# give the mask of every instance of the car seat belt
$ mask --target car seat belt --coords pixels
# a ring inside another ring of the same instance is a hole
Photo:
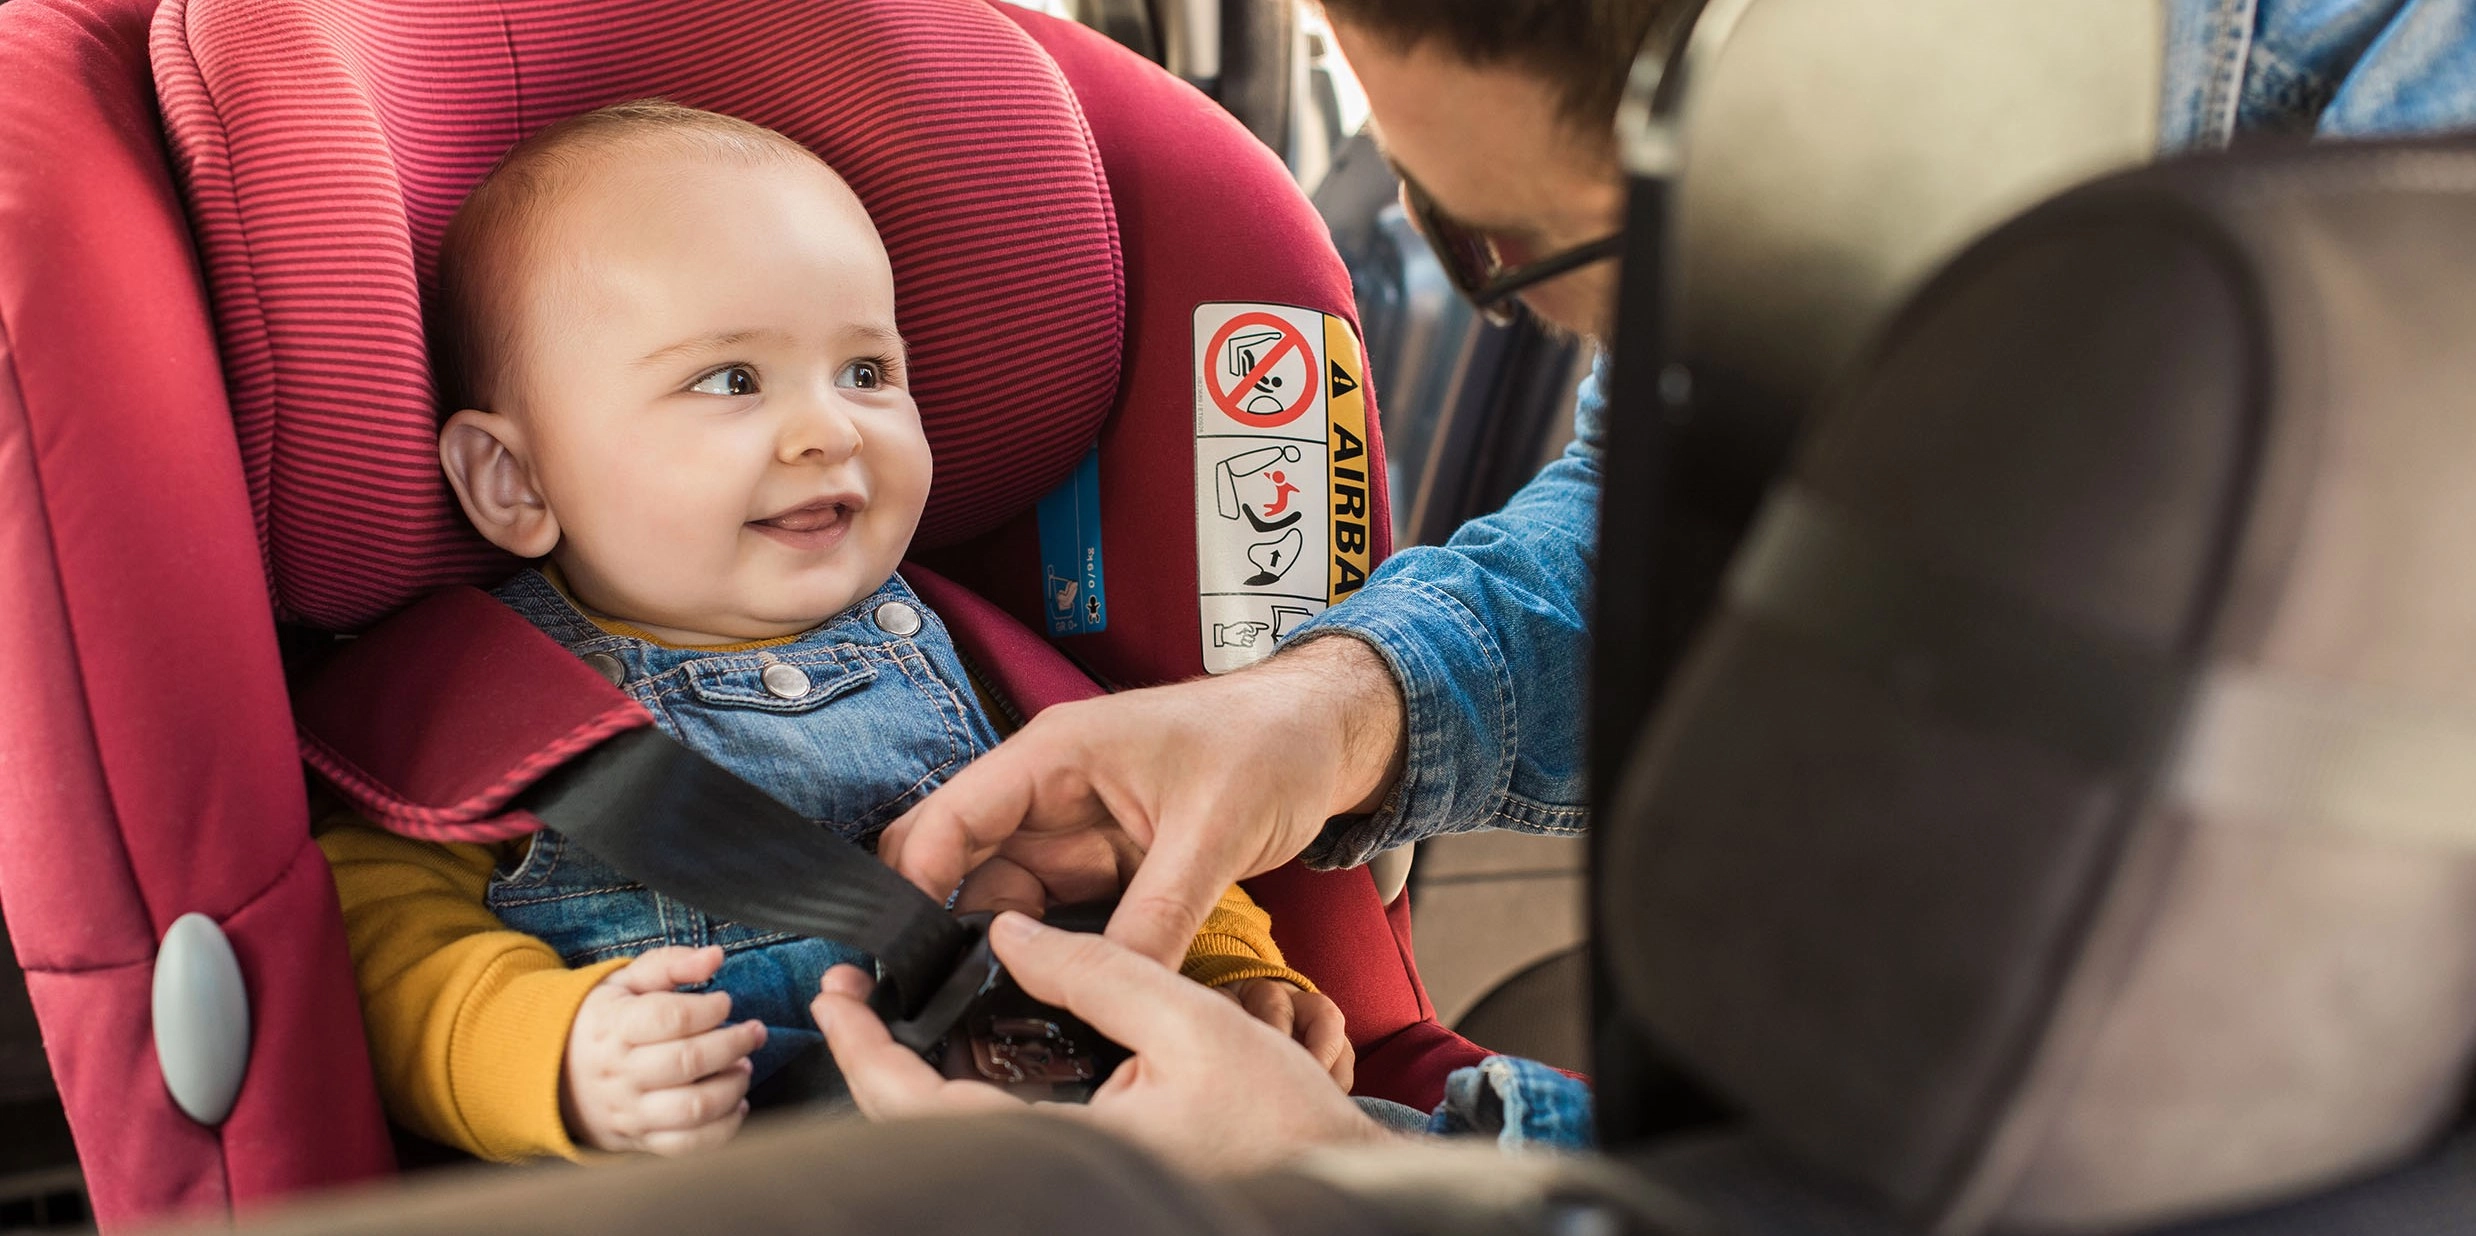
[[[293,702],[305,761],[371,822],[402,835],[440,842],[495,842],[551,826],[638,883],[717,916],[770,930],[828,939],[867,951],[881,966],[877,1003],[899,1041],[926,1054],[1000,974],[986,947],[984,920],[956,917],[867,852],[806,818],[652,726],[651,715],[562,646],[486,593],[468,587],[441,590],[351,640],[301,681]]]
[[[974,925],[958,919],[868,852],[810,820],[651,725],[625,731],[561,765],[513,801],[516,806],[640,884],[718,917],[761,928],[835,941],[868,951],[881,965],[882,1012],[903,1020],[897,1037],[923,1052],[940,1039],[990,975],[987,959],[965,964],[976,943]],[[975,980],[958,979],[958,970],[978,970]],[[935,1009],[931,1024],[910,1024]]]

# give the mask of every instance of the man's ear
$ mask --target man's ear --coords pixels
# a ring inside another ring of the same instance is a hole
[[[523,449],[523,436],[515,422],[503,414],[466,408],[453,414],[440,431],[439,452],[443,469],[471,523],[493,544],[519,557],[538,558],[547,555],[561,538],[557,520],[537,486]]]

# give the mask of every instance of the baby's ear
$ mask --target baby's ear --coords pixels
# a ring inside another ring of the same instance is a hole
[[[468,409],[453,413],[441,430],[438,449],[444,471],[470,521],[493,544],[519,557],[538,558],[547,555],[561,537],[557,521],[537,486],[523,449],[523,436],[515,422],[505,414]]]

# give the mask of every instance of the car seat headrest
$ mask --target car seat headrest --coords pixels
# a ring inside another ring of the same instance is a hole
[[[2148,160],[2154,148],[2164,32],[2157,0],[2088,0],[2070,5],[1975,0],[1750,0],[1712,62],[1695,67],[1678,219],[1687,342],[1697,387],[1737,416],[1770,415],[1792,424],[1922,280],[1977,234],[2073,183]],[[1741,0],[1713,0],[1713,15]]]
[[[1942,1232],[2126,1230],[2299,1193],[2415,1153],[2460,1109],[2476,1042],[2476,660],[2470,657],[2475,448],[2476,143],[2383,146],[2283,149],[2154,168],[2069,194],[1977,244],[1916,297],[1824,411],[1788,481],[1773,491],[1602,825],[1601,946],[1619,1015],[1733,1102],[1776,1145]]]
[[[421,314],[443,228],[467,192],[514,141],[557,120],[618,101],[651,96],[743,117],[810,145],[849,182],[873,216],[891,258],[919,406],[938,471],[916,544],[929,549],[989,531],[1057,485],[1089,446],[1117,397],[1125,295],[1110,195],[1078,105],[1054,63],[1017,26],[983,4],[941,0],[741,0],[687,5],[647,0],[531,0],[501,5],[394,0],[168,0],[157,13],[151,50],[165,123],[209,285],[272,590],[283,614],[335,629],[360,626],[438,585],[488,580],[511,564],[471,531],[440,476]]]

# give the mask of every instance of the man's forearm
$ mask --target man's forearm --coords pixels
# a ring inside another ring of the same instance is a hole
[[[1358,754],[1380,747],[1388,763],[1380,775],[1355,767],[1350,787],[1374,791],[1351,800],[1304,855],[1312,866],[1362,863],[1378,851],[1430,836],[1490,827],[1565,834],[1584,827],[1583,722],[1589,649],[1587,619],[1600,483],[1596,398],[1591,398],[1577,443],[1496,514],[1466,524],[1446,545],[1406,549],[1378,568],[1355,596],[1305,623],[1291,646],[1303,654],[1334,644],[1334,667],[1368,681],[1381,670],[1391,690],[1354,687],[1352,721],[1378,727]],[[1385,701],[1382,711],[1363,706],[1370,697]]]
[[[1405,762],[1405,706],[1401,689],[1383,658],[1364,641],[1354,638],[1323,638],[1294,645],[1250,673],[1278,679],[1280,691],[1329,713],[1328,722],[1336,734],[1340,758],[1335,799],[1326,809],[1329,816],[1364,814],[1377,810],[1400,777]]]

